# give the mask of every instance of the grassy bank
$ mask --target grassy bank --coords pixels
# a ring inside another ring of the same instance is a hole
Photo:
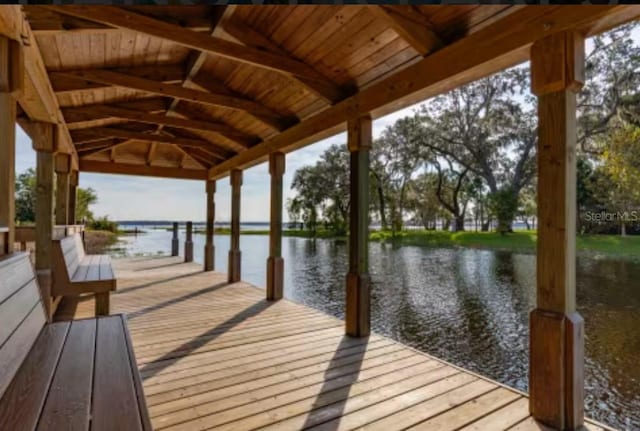
[[[514,251],[525,252],[535,252],[537,237],[536,231],[519,231],[505,235],[501,235],[494,232],[456,232],[414,230],[397,232],[394,237],[390,231],[376,231],[371,233],[370,240],[376,242],[388,242],[397,245],[405,245],[435,247],[457,247]],[[578,235],[576,241],[576,247],[579,254],[590,255],[640,259],[640,237],[636,236],[623,237],[616,235]],[[309,238],[314,237],[311,232],[298,230],[283,230],[283,237],[302,237]],[[337,237],[332,232],[325,230],[320,230],[316,233],[315,238],[345,239],[345,237]],[[241,235],[269,235],[269,230],[243,230]],[[216,234],[229,234],[231,229],[225,228],[216,228]],[[204,233],[204,231],[197,231],[197,233]]]
[[[118,235],[112,232],[103,230],[86,230],[85,234],[86,254],[103,254],[107,248],[115,244],[118,240]]]

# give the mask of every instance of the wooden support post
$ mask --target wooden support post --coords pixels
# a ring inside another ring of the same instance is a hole
[[[204,271],[213,271],[215,266],[214,228],[215,214],[215,202],[214,198],[216,189],[216,184],[215,180],[206,180],[206,187],[207,212],[206,225],[206,240],[204,248]]]
[[[56,188],[55,222],[58,225],[69,225],[69,220],[68,214],[69,206],[69,196],[70,176],[71,158],[69,154],[59,153],[55,155],[55,170],[57,183]]]
[[[584,334],[583,321],[576,309],[575,261],[576,203],[576,94],[584,81],[584,40],[581,35],[568,32],[550,36],[534,43],[531,52],[532,92],[538,96],[538,218],[539,222],[537,246],[537,308],[530,314],[530,411],[533,417],[545,424],[560,430],[573,430],[582,427],[584,419]]]
[[[189,221],[186,224],[186,234],[185,243],[184,262],[193,262],[193,244],[192,237],[193,227],[193,223]]]
[[[52,319],[52,303],[51,290],[54,278],[57,274],[52,274],[52,239],[54,220],[53,216],[54,200],[54,185],[55,153],[58,147],[57,126],[49,123],[32,123],[30,129],[33,148],[37,152],[36,171],[36,238],[35,253],[36,257],[35,266],[42,295],[48,318]]]
[[[283,182],[282,180],[285,169],[285,155],[280,152],[275,153],[271,153],[269,157],[269,170],[271,177],[270,226],[270,238],[269,248],[270,254],[267,260],[267,300],[277,300],[283,298],[283,293],[284,261],[281,255],[282,241],[282,218],[283,196]]]
[[[346,331],[347,335],[358,337],[368,336],[370,332],[370,279],[368,271],[369,181],[369,152],[371,147],[372,133],[372,119],[367,115],[348,121],[348,146],[350,153],[350,193],[351,197],[350,212],[349,255],[349,270],[346,283]]]
[[[241,262],[240,239],[240,205],[242,178],[242,170],[235,169],[230,172],[231,194],[231,228],[230,247],[228,261],[228,283],[239,282],[241,278]]]
[[[77,193],[77,189],[79,182],[79,175],[78,171],[75,170],[70,173],[69,182],[68,211],[67,209],[68,225],[76,225],[76,213]]]
[[[178,231],[179,225],[176,221],[173,224],[173,234],[171,246],[172,247],[171,256],[178,256],[179,254],[179,244]]]
[[[5,239],[1,245],[0,256],[12,253],[15,240],[15,140],[16,115],[16,98],[22,90],[23,84],[23,74],[24,62],[22,54],[22,48],[19,42],[0,36],[0,228],[7,228]]]

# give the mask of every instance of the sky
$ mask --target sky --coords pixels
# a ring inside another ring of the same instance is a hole
[[[107,216],[113,220],[149,220],[204,221],[206,217],[206,204],[205,183],[201,181],[168,179],[134,176],[86,173],[80,172],[80,187],[95,189],[99,201],[91,208],[95,216]],[[244,171],[243,182],[241,193],[241,222],[267,222],[269,218],[269,201],[270,179],[266,162]],[[286,170],[283,178],[284,200],[296,195],[291,189],[291,184],[295,171],[303,166],[315,163],[323,152],[333,144],[346,145],[346,133],[342,133],[293,152],[286,155]],[[35,167],[36,156],[29,137],[17,125],[16,164],[16,175],[31,167]],[[230,190],[229,177],[218,180],[215,197],[216,209],[216,222],[230,221]],[[373,138],[379,136],[386,126],[393,124],[398,119],[412,114],[419,105],[414,105],[373,121]],[[284,220],[288,221],[286,210],[282,213]]]
[[[86,173],[80,172],[80,187],[92,188],[97,192],[98,202],[91,208],[96,216],[107,216],[113,220],[154,220],[201,221],[206,219],[205,185],[203,181],[180,180],[145,177]],[[268,172],[268,164],[266,162],[244,171],[241,199],[241,222],[266,222],[269,218],[269,200],[270,180]],[[346,145],[346,133],[341,133],[293,152],[286,155],[286,169],[283,180],[285,202],[296,194],[291,189],[291,184],[295,171],[302,166],[314,164],[325,150],[333,144]],[[35,167],[35,156],[29,137],[17,126],[16,173],[20,173],[31,167]],[[230,192],[229,177],[217,181],[217,191],[215,195],[216,209],[216,221],[223,222],[230,220]],[[412,115],[420,103],[377,119],[373,123],[373,137],[377,138],[385,128],[401,118]],[[636,44],[640,43],[640,27],[636,27],[632,33],[632,38]],[[593,44],[587,39],[586,44],[587,54],[592,50]],[[286,209],[283,213],[284,220],[289,221]]]

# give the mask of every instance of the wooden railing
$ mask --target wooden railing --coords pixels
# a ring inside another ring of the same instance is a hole
[[[15,242],[20,244],[20,250],[25,251],[27,250],[27,243],[34,243],[36,240],[36,235],[35,226],[17,226],[15,234]],[[84,241],[84,235],[85,225],[57,225],[53,227],[52,236],[52,240],[62,239],[62,238],[73,235],[76,233],[80,233]]]

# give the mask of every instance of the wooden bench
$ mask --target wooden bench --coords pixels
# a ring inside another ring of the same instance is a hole
[[[106,255],[86,255],[80,233],[76,234],[54,241],[53,254],[53,281],[52,296],[69,296],[87,293],[95,293],[95,315],[109,315],[109,308],[110,292],[116,290],[116,281],[110,257]]]
[[[152,430],[125,317],[119,315],[48,324],[38,285],[27,253],[16,253],[0,262],[0,430],[24,431],[43,430]]]

